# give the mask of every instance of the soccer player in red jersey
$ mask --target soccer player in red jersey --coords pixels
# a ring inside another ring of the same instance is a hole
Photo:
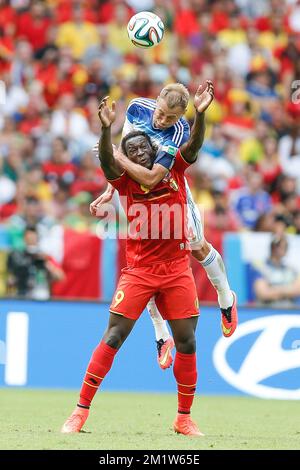
[[[150,191],[129,177],[115,157],[111,141],[111,125],[115,118],[115,102],[109,109],[106,98],[100,103],[99,116],[102,126],[102,132],[99,145],[99,157],[106,179],[118,190],[131,228],[135,225],[136,231],[131,230],[126,245],[127,267],[123,269],[110,309],[110,314],[108,327],[100,343],[94,351],[86,371],[77,406],[62,428],[63,433],[79,432],[87,419],[91,402],[99,386],[111,367],[116,354],[127,337],[152,296],[156,294],[156,301],[163,318],[169,322],[175,342],[176,352],[173,371],[177,383],[178,401],[178,411],[173,425],[175,432],[191,436],[203,436],[189,415],[194,397],[197,379],[195,330],[199,313],[196,288],[189,261],[190,248],[185,229],[186,225],[186,205],[187,201],[184,178],[184,172],[196,159],[204,138],[204,112],[213,100],[213,85],[209,80],[206,85],[198,88],[194,102],[196,113],[189,140],[180,147],[168,176]],[[141,131],[128,134],[122,141],[122,150],[130,160],[150,169],[156,156],[156,150],[147,134]],[[143,214],[136,225],[134,215],[136,211]],[[166,220],[169,224],[169,236],[165,236],[164,230]]]

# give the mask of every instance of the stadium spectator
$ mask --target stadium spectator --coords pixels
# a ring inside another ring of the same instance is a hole
[[[271,200],[269,194],[263,190],[262,183],[262,175],[253,169],[248,172],[246,176],[246,186],[237,191],[238,192],[233,196],[235,197],[234,204],[235,210],[242,224],[246,227],[251,229],[254,227],[257,220],[260,215],[271,210]]]
[[[34,51],[37,51],[45,46],[46,42],[47,31],[51,24],[52,20],[49,15],[47,11],[46,6],[44,2],[40,0],[35,0],[31,2],[29,10],[22,13],[19,15],[17,23],[17,29],[16,33],[17,37],[24,38],[32,45]]]
[[[69,46],[72,51],[73,57],[77,59],[81,59],[89,46],[96,45],[98,44],[98,36],[96,27],[93,23],[84,20],[84,11],[80,3],[75,3],[73,7],[71,21],[64,22],[59,26],[56,43],[58,47]]]
[[[300,191],[300,137],[299,122],[296,120],[293,124],[291,129],[289,133],[281,138],[279,142],[279,153],[281,166],[283,167],[286,174],[297,178],[297,185],[299,193]]]
[[[82,113],[75,109],[75,97],[70,93],[66,93],[60,97],[59,103],[57,109],[53,112],[51,126],[51,133],[56,136],[62,136],[69,139],[79,140],[89,129],[88,123],[83,113]]]
[[[41,244],[45,238],[46,239],[55,223],[54,219],[47,214],[45,214],[45,210],[37,197],[33,196],[27,196],[23,199],[22,197],[20,211],[8,219],[7,224],[7,229],[11,238],[12,247],[15,249],[22,249],[24,246],[24,230],[28,225],[36,227],[40,242]]]
[[[260,215],[257,219],[255,224],[253,228],[253,231],[258,232],[274,232],[275,234],[275,225],[274,214],[270,213],[265,213]],[[286,227],[284,227],[283,232],[284,232]]]
[[[262,176],[265,189],[271,194],[275,191],[276,186],[279,176],[282,172],[279,160],[277,149],[277,141],[274,137],[268,136],[263,142],[263,155],[261,160],[258,165],[258,170]]]
[[[87,192],[94,198],[105,189],[106,185],[106,180],[102,171],[99,167],[92,152],[87,152],[82,158],[80,164],[78,176],[72,184],[70,190],[70,195],[75,195],[81,191]]]
[[[43,164],[43,170],[45,179],[54,185],[59,180],[60,180],[69,185],[73,183],[77,175],[78,171],[77,166],[72,163],[70,155],[67,149],[67,141],[62,137],[58,137],[53,141],[52,148],[52,155],[51,160],[47,161]]]
[[[107,25],[103,25],[99,27],[99,45],[92,45],[88,47],[83,57],[83,62],[88,66],[92,63],[94,59],[99,59],[101,63],[102,67],[101,74],[101,78],[106,80],[109,82],[113,81],[114,72],[117,68],[121,66],[123,62],[123,57],[122,55],[113,44],[109,42],[109,34],[108,30]]]
[[[92,198],[90,192],[82,191],[77,193],[74,197],[69,200],[69,204],[71,208],[66,216],[64,217],[63,222],[64,226],[71,228],[77,231],[82,232],[89,230],[92,231],[96,231],[97,220],[91,216],[89,208]]]
[[[10,253],[7,259],[7,270],[8,274],[7,283],[7,289],[8,295],[13,295],[39,300],[46,300],[50,298],[51,292],[51,281],[63,280],[64,274],[58,265],[44,253],[40,250],[38,242],[38,235],[34,226],[26,226],[24,233],[24,248],[21,250],[15,250]]]
[[[284,262],[284,258],[287,253],[288,247],[287,237],[275,235],[272,239],[270,246],[270,255],[265,263],[258,262],[254,264],[255,272],[254,290],[258,301],[269,306],[280,307],[288,307],[300,302],[300,274]]]

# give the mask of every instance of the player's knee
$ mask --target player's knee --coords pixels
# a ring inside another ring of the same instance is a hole
[[[183,338],[176,342],[176,348],[178,352],[185,354],[192,354],[196,352],[196,341],[194,336],[191,336],[184,339]]]
[[[104,338],[105,343],[111,347],[117,349],[119,349],[123,343],[125,339],[124,335],[122,334],[122,330],[118,328],[114,327],[108,330],[105,335]]]

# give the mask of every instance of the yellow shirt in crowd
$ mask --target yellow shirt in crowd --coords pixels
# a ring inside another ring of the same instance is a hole
[[[82,57],[88,47],[99,44],[99,37],[96,26],[89,22],[84,22],[80,24],[77,24],[73,22],[66,22],[59,26],[57,38],[56,43],[58,47],[68,46],[71,48],[72,52],[74,58],[79,59]]]

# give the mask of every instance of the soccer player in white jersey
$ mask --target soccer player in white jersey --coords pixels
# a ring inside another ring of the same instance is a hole
[[[135,164],[124,156],[121,162],[129,176],[145,187],[151,189],[167,176],[172,165],[178,148],[188,140],[190,130],[189,125],[183,116],[186,110],[189,100],[189,93],[185,86],[179,83],[166,85],[161,91],[156,101],[146,98],[137,98],[131,101],[128,107],[122,134],[122,137],[134,130],[141,130],[147,133],[159,146],[158,156],[151,170]],[[186,181],[186,186],[188,205],[188,232],[193,255],[206,271],[209,279],[217,292],[219,305],[221,310],[221,328],[224,336],[229,337],[234,333],[237,325],[237,301],[235,293],[230,289],[222,257],[214,247],[205,239],[199,210],[192,197],[191,192]],[[161,316],[155,304],[155,298],[152,298],[147,305],[155,330],[158,353],[158,362],[161,368],[165,369],[171,366],[173,360],[172,353],[174,342],[168,330],[167,325]],[[90,205],[91,214],[96,215],[97,209],[100,205],[109,201],[113,195],[114,189],[109,185],[106,191]],[[98,153],[98,144],[95,149]],[[210,86],[209,80],[206,86]]]

